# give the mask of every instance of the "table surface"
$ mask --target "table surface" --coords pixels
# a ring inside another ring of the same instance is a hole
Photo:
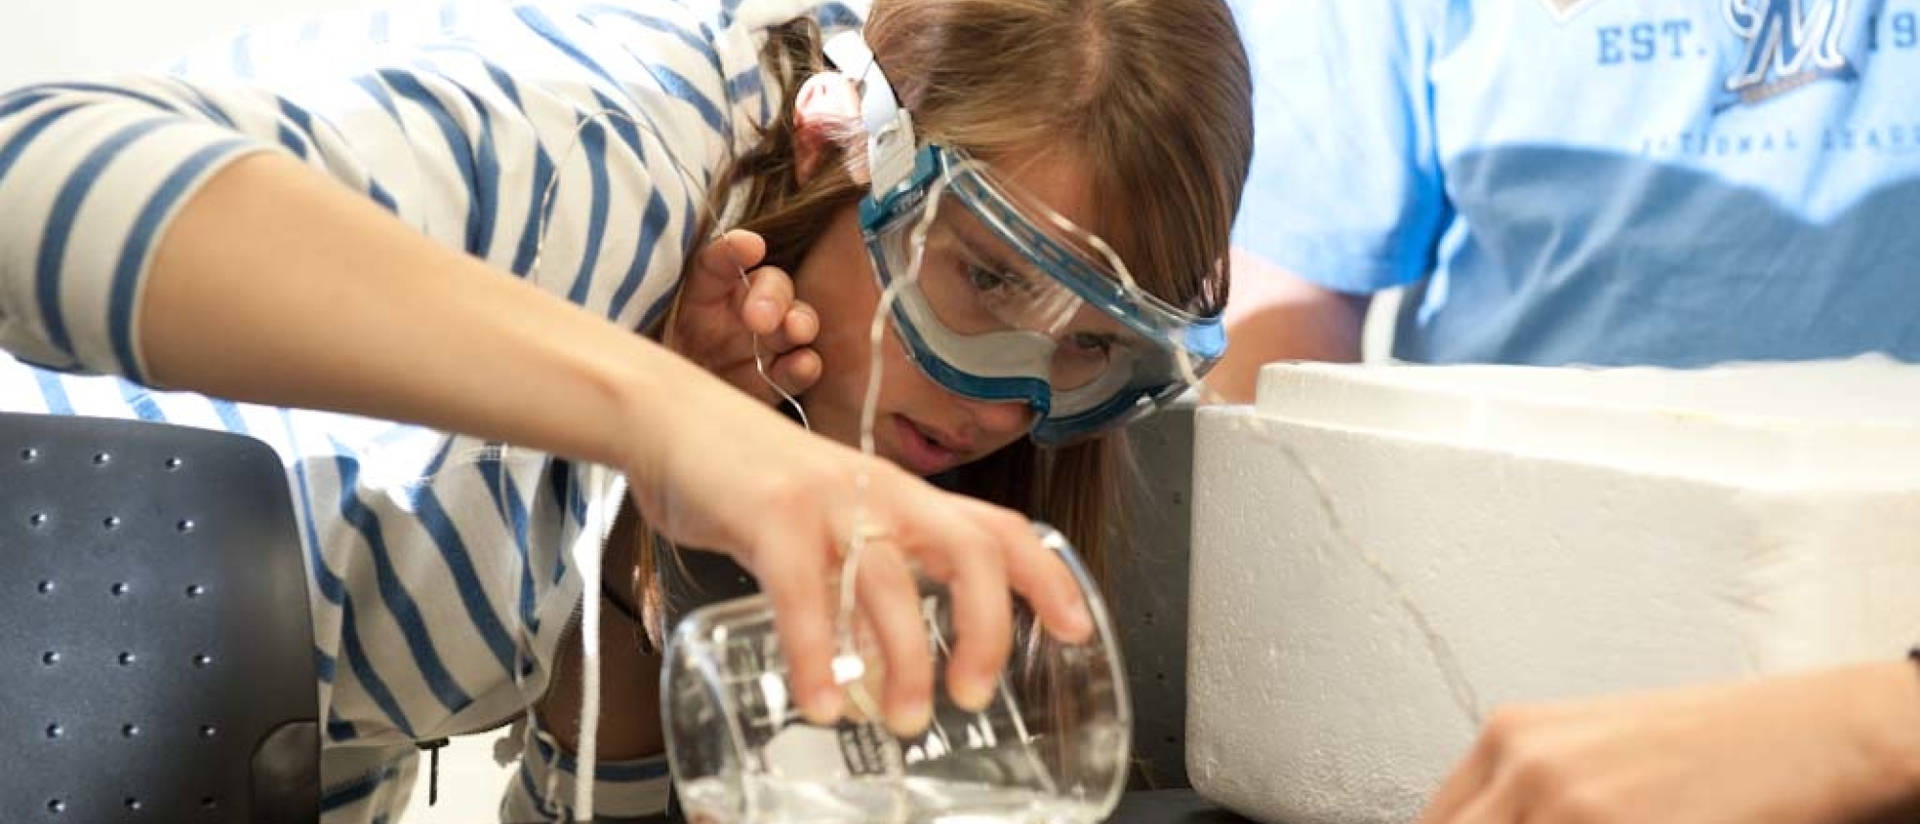
[[[1106,824],[1249,824],[1249,820],[1225,810],[1202,798],[1189,789],[1128,792]],[[635,819],[617,819],[595,818],[591,824],[677,824],[665,816]]]
[[[1250,820],[1226,810],[1199,796],[1191,790],[1159,790],[1127,793],[1113,815],[1109,817],[1108,824],[1251,824]]]

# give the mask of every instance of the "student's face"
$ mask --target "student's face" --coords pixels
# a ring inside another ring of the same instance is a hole
[[[820,332],[816,345],[823,362],[822,377],[801,400],[815,431],[851,445],[858,445],[861,412],[872,366],[871,326],[881,292],[857,220],[857,207],[850,206],[837,215],[824,235],[813,245],[794,274],[797,297],[813,306],[820,316]],[[919,475],[932,475],[984,457],[1025,436],[1034,421],[1034,412],[1023,402],[983,402],[951,393],[918,370],[890,322],[884,324],[880,360],[883,377],[877,400],[874,433],[876,453]],[[1087,225],[1091,196],[1089,177],[1077,159],[1029,156],[994,164],[996,173],[1080,225]],[[949,208],[965,208],[949,201]]]

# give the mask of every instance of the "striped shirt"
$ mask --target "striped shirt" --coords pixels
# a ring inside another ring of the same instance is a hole
[[[226,50],[185,60],[165,74],[38,85],[0,96],[0,348],[0,409],[135,418],[233,431],[263,440],[282,456],[303,533],[319,675],[326,822],[383,820],[405,804],[401,761],[413,742],[492,727],[522,711],[544,690],[560,636],[581,594],[567,551],[584,526],[589,502],[618,492],[587,488],[586,472],[553,456],[406,425],[330,413],[241,404],[144,387],[135,310],[156,243],[179,208],[221,166],[252,151],[288,153],[370,198],[419,231],[637,331],[666,310],[714,181],[728,160],[751,147],[773,112],[777,80],[757,60],[767,26],[810,14],[829,32],[859,23],[863,0],[667,0],[557,3],[500,1],[333,17],[239,37]],[[547,238],[535,272],[536,240],[544,218]],[[657,769],[625,772],[660,783]]]

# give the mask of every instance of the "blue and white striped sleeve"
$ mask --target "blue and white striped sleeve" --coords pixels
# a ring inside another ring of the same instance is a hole
[[[0,96],[0,287],[0,346],[29,362],[59,369],[143,377],[136,312],[149,263],[173,216],[221,166],[248,152],[277,151],[294,156],[374,201],[424,234],[632,328],[660,314],[677,277],[701,198],[725,146],[720,127],[689,101],[723,96],[660,93],[660,77],[697,78],[697,85],[718,89],[722,82],[701,58],[670,54],[649,62],[578,15],[546,15],[536,6],[479,7],[467,29],[447,31],[431,20],[425,36],[401,35],[389,21],[369,33],[349,29],[301,30],[273,41],[237,41],[232,62],[199,81],[162,76],[34,86]],[[369,36],[397,39],[368,45]]]
[[[24,361],[63,370],[117,373],[140,377],[134,313],[145,273],[166,226],[199,185],[232,159],[269,147],[196,110],[193,99],[164,78],[116,83],[75,83],[29,87],[0,97],[0,254],[0,345]]]

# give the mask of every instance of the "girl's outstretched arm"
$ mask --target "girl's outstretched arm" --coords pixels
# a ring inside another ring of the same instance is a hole
[[[802,431],[774,411],[657,344],[549,293],[430,241],[355,193],[287,158],[259,153],[225,167],[186,203],[161,241],[138,313],[139,342],[152,381],[259,403],[320,408],[425,424],[602,463],[626,472],[643,514],[673,541],[726,551],[754,574],[775,604],[782,641],[794,663],[794,692],[817,720],[837,714],[840,700],[829,670],[833,639],[831,579],[841,550],[852,541],[857,478],[868,477],[865,524],[889,534],[889,548],[862,577],[862,609],[877,626],[915,625],[919,619],[911,578],[884,558],[914,559],[928,576],[954,584],[960,643],[949,674],[955,696],[971,706],[985,702],[1010,646],[1009,588],[1026,594],[1050,629],[1072,640],[1092,630],[1071,575],[1014,513],[951,496],[887,463]],[[933,679],[925,639],[889,646],[888,717],[902,730],[924,724]]]

